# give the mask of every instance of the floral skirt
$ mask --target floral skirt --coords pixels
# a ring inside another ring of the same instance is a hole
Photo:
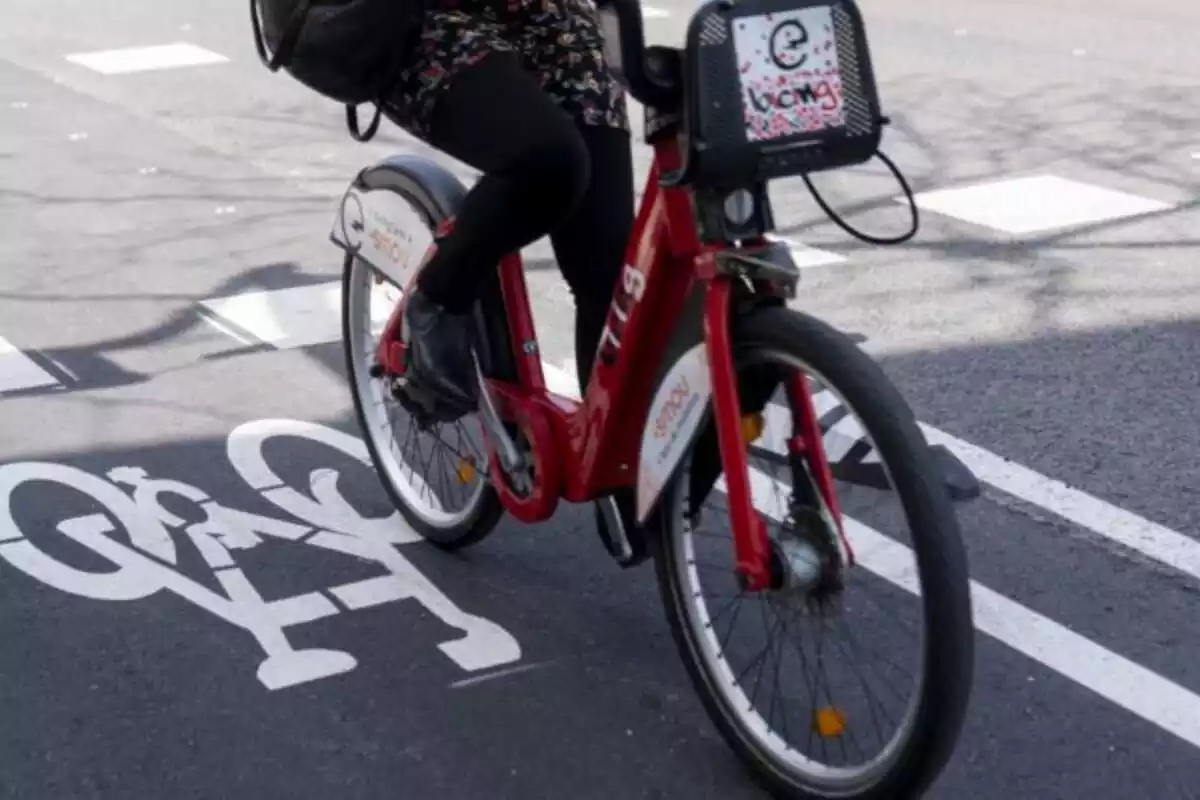
[[[545,91],[571,116],[584,124],[629,130],[623,89],[611,75],[603,55],[603,41],[594,7],[589,0],[444,0],[443,8],[426,12],[422,34],[409,65],[402,73],[387,109],[400,125],[427,142],[434,109],[439,99],[447,92],[459,72],[493,52],[515,52],[527,69],[538,77]]]

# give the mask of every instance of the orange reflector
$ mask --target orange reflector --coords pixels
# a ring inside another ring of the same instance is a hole
[[[467,484],[474,480],[477,473],[473,460],[469,458],[460,458],[456,472],[457,476],[461,483]]]
[[[815,725],[817,733],[822,737],[829,738],[840,736],[844,731],[846,726],[844,714],[834,707],[828,706],[815,711]]]
[[[744,441],[748,443],[757,440],[762,434],[764,427],[764,416],[760,413],[755,413],[742,416],[741,421],[741,434]]]

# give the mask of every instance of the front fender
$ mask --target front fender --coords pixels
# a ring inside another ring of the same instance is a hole
[[[433,242],[433,232],[442,221],[454,214],[466,193],[466,188],[452,173],[432,160],[414,155],[393,156],[361,171],[351,183],[339,204],[330,235],[331,241],[348,254],[362,259],[398,286],[406,288]]]

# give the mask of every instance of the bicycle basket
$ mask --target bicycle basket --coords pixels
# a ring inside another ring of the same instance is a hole
[[[685,123],[689,139],[687,171],[693,183],[727,188],[863,163],[877,153],[883,126],[861,13],[853,0],[713,0],[696,11],[687,33]]]

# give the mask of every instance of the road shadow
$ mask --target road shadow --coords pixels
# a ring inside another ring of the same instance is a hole
[[[1081,332],[1039,333],[1031,340],[987,343],[887,354],[879,360],[923,421],[1038,471],[1180,531],[1200,532],[1200,475],[1195,456],[1200,444],[1200,318]]]
[[[58,381],[57,385],[6,392],[2,397],[19,397],[79,391],[104,390],[143,383],[166,372],[160,371],[152,374],[129,369],[119,364],[115,358],[123,353],[159,346],[180,338],[208,324],[212,318],[199,303],[203,301],[253,291],[280,289],[327,283],[329,278],[305,273],[297,262],[278,262],[256,266],[223,281],[201,295],[181,295],[172,299],[189,303],[171,312],[159,323],[141,330],[76,346],[27,350],[23,353],[42,369]],[[205,360],[271,351],[271,345],[256,343],[239,343],[230,337],[230,346],[206,356]],[[39,294],[35,300],[26,295],[15,295],[17,299],[52,304],[61,300],[79,301],[84,298],[77,294]],[[85,299],[99,304],[144,299],[137,295],[112,294]]]

